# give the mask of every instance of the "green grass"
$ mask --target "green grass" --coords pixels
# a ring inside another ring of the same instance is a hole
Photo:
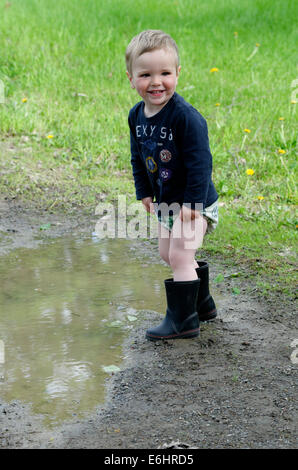
[[[208,122],[210,142],[214,160],[214,181],[221,199],[221,222],[216,232],[206,240],[205,249],[229,259],[239,260],[258,279],[259,287],[265,293],[273,289],[288,293],[293,292],[293,269],[297,232],[296,158],[297,154],[296,131],[297,125],[294,81],[298,76],[296,61],[297,32],[295,25],[297,8],[295,0],[203,0],[170,0],[145,2],[138,0],[61,0],[54,2],[43,0],[15,0],[10,3],[0,0],[0,79],[4,85],[5,103],[0,105],[0,136],[2,143],[0,161],[0,191],[11,197],[42,201],[53,209],[77,203],[94,211],[96,201],[104,195],[111,200],[124,193],[133,201],[134,189],[131,176],[127,119],[128,110],[139,98],[131,88],[125,74],[124,51],[131,37],[146,28],[164,29],[176,38],[180,51],[182,69],[177,90],[205,116]],[[254,175],[246,175],[246,169],[254,169]],[[219,72],[209,72],[215,66]]]

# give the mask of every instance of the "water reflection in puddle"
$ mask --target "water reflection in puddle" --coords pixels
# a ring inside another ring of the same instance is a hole
[[[162,281],[170,274],[168,268],[160,265],[146,265],[144,259],[139,262],[133,259],[129,242],[122,240],[109,240],[75,239],[70,237],[62,240],[55,240],[34,250],[18,249],[0,259],[0,337],[5,349],[4,379],[0,384],[0,398],[5,401],[18,400],[32,404],[32,410],[45,416],[45,424],[55,424],[74,416],[80,417],[104,401],[104,382],[107,375],[103,367],[120,366],[123,338],[127,329],[131,329],[140,309],[148,309],[163,312],[165,308],[165,298]]]

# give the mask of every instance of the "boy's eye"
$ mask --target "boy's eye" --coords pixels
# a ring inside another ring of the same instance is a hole
[[[142,78],[151,76],[150,75],[150,73],[144,73],[139,76]],[[162,76],[166,76],[171,74],[171,72],[165,71],[161,73]]]

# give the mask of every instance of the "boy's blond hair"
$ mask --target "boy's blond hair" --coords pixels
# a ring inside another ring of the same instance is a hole
[[[179,63],[179,55],[178,48],[176,43],[172,37],[161,30],[145,30],[133,38],[127,47],[125,56],[126,60],[126,65],[128,73],[132,76],[132,71],[133,61],[143,53],[158,49],[172,49],[175,53],[177,60],[176,66],[178,69]]]

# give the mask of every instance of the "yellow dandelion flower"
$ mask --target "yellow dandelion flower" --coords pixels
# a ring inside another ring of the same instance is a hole
[[[219,70],[219,69],[215,67],[210,69],[210,73],[218,72]]]
[[[23,98],[22,101],[22,103],[26,103],[27,102],[27,98]]]
[[[220,103],[215,103],[215,106],[219,107],[220,105]]]
[[[296,104],[298,102],[295,100],[291,100],[291,104]]]
[[[260,43],[256,43],[256,47],[260,47]]]
[[[258,196],[258,200],[260,200],[260,201],[264,199],[264,196],[260,196],[262,195]]]
[[[246,128],[245,127],[244,132],[249,133],[251,132],[251,130]]]
[[[253,169],[247,169],[246,172],[247,175],[253,175],[255,173]]]
[[[280,122],[281,121],[285,120],[285,118],[283,117],[279,117]]]
[[[53,139],[54,137],[54,135],[50,134],[48,136],[47,134],[47,139]]]
[[[278,152],[280,154],[284,154],[287,152],[283,149],[279,149]]]

